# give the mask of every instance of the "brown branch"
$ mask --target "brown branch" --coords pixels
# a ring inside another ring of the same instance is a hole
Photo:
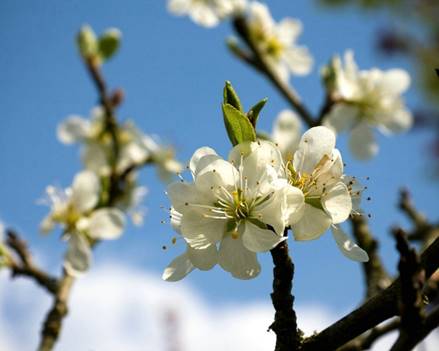
[[[401,281],[398,278],[386,289],[369,299],[364,304],[327,328],[318,334],[307,339],[303,345],[302,351],[334,350],[356,337],[386,320],[398,314],[398,307],[397,303],[399,294]],[[428,278],[439,268],[439,237],[421,254],[421,266],[425,271],[426,278]]]
[[[352,233],[360,247],[362,247],[367,253],[369,257],[369,261],[362,264],[366,286],[366,298],[369,298],[382,291],[391,284],[391,280],[384,266],[378,253],[378,241],[373,236],[370,231],[366,220],[364,216],[357,216],[359,215],[351,217]]]
[[[58,288],[58,283],[57,279],[42,270],[34,264],[31,253],[30,252],[25,241],[19,237],[17,233],[11,230],[7,230],[7,244],[17,256],[19,260],[19,262],[10,257],[10,261],[9,265],[12,277],[23,276],[29,277],[42,287],[52,294],[56,292]]]
[[[302,118],[310,127],[316,125],[316,123],[308,110],[302,103],[294,91],[290,88],[286,82],[282,81],[274,71],[257,45],[254,41],[251,35],[245,17],[237,16],[233,21],[233,25],[236,32],[248,47],[253,55],[252,59],[256,63],[251,65],[262,73],[279,91],[289,103],[293,109],[297,111]]]
[[[288,244],[286,240],[276,246],[271,252],[274,265],[273,274],[274,274],[273,283],[273,291],[271,295],[272,302],[275,309],[275,319],[269,329],[273,330],[276,334],[276,342],[275,351],[297,351],[301,341],[301,334],[297,327],[297,319],[296,314],[293,308],[294,300],[294,296],[291,294],[292,290],[292,282],[294,274],[294,265],[288,253]],[[287,235],[287,229],[284,234]]]
[[[370,349],[375,342],[380,338],[388,334],[389,333],[398,329],[400,325],[400,322],[399,318],[395,318],[386,324],[375,327],[369,332],[353,340],[347,344],[337,349],[337,351],[359,351],[366,350]]]

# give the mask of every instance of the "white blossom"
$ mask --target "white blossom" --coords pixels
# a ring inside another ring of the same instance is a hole
[[[273,125],[272,135],[272,139],[281,151],[283,158],[285,162],[291,161],[300,141],[301,135],[302,124],[300,119],[297,114],[290,110],[284,110],[279,113]]]
[[[177,16],[189,16],[194,23],[209,28],[217,26],[220,22],[228,17],[241,13],[246,8],[246,0],[168,0],[168,10],[173,14]]]
[[[337,132],[349,130],[350,134],[349,146],[355,157],[359,159],[368,159],[377,154],[378,148],[373,131],[374,127],[386,135],[405,131],[411,127],[413,119],[411,114],[404,104],[401,96],[408,88],[410,84],[410,77],[406,71],[399,69],[394,69],[383,71],[376,68],[365,70],[358,69],[351,51],[346,51],[344,59],[344,66],[339,56],[334,58],[331,65],[323,70],[327,78],[328,89],[333,99],[337,101],[323,122]]]
[[[76,174],[73,182],[72,187],[64,190],[49,186],[47,189],[47,203],[51,206],[51,211],[42,222],[40,227],[43,232],[47,233],[54,229],[56,224],[61,225],[69,246],[66,256],[65,267],[72,275],[87,269],[90,263],[91,252],[90,245],[93,241],[111,239],[116,239],[122,234],[125,220],[124,215],[119,209],[111,207],[96,208],[98,204],[101,191],[100,179],[92,171],[86,170]]]
[[[297,39],[302,31],[302,23],[298,20],[290,18],[285,18],[278,23],[275,22],[270,13],[269,9],[266,5],[256,1],[252,1],[248,7],[249,16],[248,20],[250,32],[256,44],[262,52],[269,63],[282,80],[287,81],[290,74],[301,75],[305,75],[309,73],[313,64],[313,59],[307,48],[296,44]]]
[[[170,184],[167,190],[174,210],[178,212],[179,229],[188,246],[186,252],[171,263],[165,271],[164,278],[170,280],[179,280],[192,270],[192,266],[202,270],[210,269],[217,263],[236,278],[245,279],[253,278],[259,274],[260,267],[255,253],[268,251],[285,239],[284,232],[287,212],[286,203],[286,188],[290,193],[290,208],[299,208],[303,202],[303,196],[300,190],[289,186],[285,180],[278,177],[282,163],[280,152],[272,143],[266,142],[252,143],[246,142],[233,147],[228,162],[220,158],[213,149],[206,147],[198,149],[191,158],[189,166],[194,179],[194,183],[178,182]]]
[[[345,184],[346,180],[343,174],[343,164],[341,154],[335,147],[336,138],[333,132],[325,127],[314,127],[304,133],[292,160],[285,165],[286,177],[291,185],[300,189],[303,193],[305,202],[299,211],[294,211],[290,216],[288,221],[291,226],[295,240],[313,240],[319,238],[325,231],[331,227],[337,244],[340,249],[347,257],[359,261],[367,261],[367,254],[360,248],[352,243],[337,225],[345,221],[352,212],[352,199],[351,188]]]

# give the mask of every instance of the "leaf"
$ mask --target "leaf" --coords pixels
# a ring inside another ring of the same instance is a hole
[[[247,113],[247,117],[250,121],[254,128],[256,128],[256,125],[259,115],[260,112],[265,105],[268,100],[268,98],[264,98],[254,105]]]
[[[229,104],[238,110],[242,112],[243,112],[243,109],[239,98],[230,81],[226,81],[225,84],[223,95],[224,100],[223,103],[225,104]]]
[[[225,125],[229,138],[233,145],[248,141],[256,141],[256,135],[255,130],[249,120],[242,112],[238,110],[233,106],[225,102],[222,106],[224,121]]]
[[[99,53],[101,57],[105,60],[107,60],[115,54],[119,48],[120,44],[121,34],[118,29],[113,28],[108,30],[99,38],[98,47]]]

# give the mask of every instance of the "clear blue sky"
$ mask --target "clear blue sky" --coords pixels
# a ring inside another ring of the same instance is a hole
[[[164,0],[103,1],[57,0],[35,1],[1,0],[0,5],[0,170],[0,218],[25,236],[34,250],[45,257],[48,269],[57,272],[65,247],[56,234],[44,237],[38,233],[38,224],[49,209],[35,204],[48,184],[69,185],[73,176],[79,170],[78,148],[62,146],[56,139],[56,126],[66,116],[72,113],[86,115],[96,102],[96,94],[78,57],[73,38],[81,24],[88,23],[99,32],[108,27],[119,27],[123,34],[123,44],[119,54],[105,66],[105,74],[111,87],[122,87],[126,93],[126,100],[119,114],[120,119],[131,118],[146,132],[157,134],[177,146],[179,159],[186,160],[197,147],[209,145],[225,156],[230,148],[222,123],[220,103],[224,80],[232,80],[246,107],[263,97],[269,97],[269,102],[260,119],[260,127],[268,131],[277,113],[288,106],[264,79],[229,55],[223,42],[231,32],[228,22],[210,30],[199,27],[186,18],[176,18],[167,13]],[[390,225],[405,222],[395,209],[398,187],[409,186],[419,207],[431,216],[437,215],[435,200],[439,194],[437,185],[428,178],[428,159],[425,155],[425,140],[427,133],[417,132],[388,139],[380,138],[381,151],[378,157],[366,164],[351,160],[343,137],[339,141],[350,174],[371,178],[368,184],[371,201],[365,209],[372,214],[371,227],[382,243],[382,252],[390,270],[395,272],[396,258],[388,230]],[[363,16],[350,9],[337,12],[325,12],[308,0],[270,1],[275,19],[288,15],[303,20],[304,30],[299,42],[309,47],[316,61],[313,73],[306,77],[293,80],[294,85],[312,111],[318,110],[322,97],[318,70],[332,55],[352,47],[361,68],[405,66],[405,62],[381,58],[372,50],[372,37],[379,26],[389,20],[383,15]],[[296,264],[294,291],[298,302],[318,302],[343,310],[353,307],[362,296],[362,278],[359,265],[345,259],[338,251],[330,235],[326,234],[321,240],[307,243],[291,243],[292,256]],[[100,245],[95,255],[96,262],[109,259],[161,274],[167,263],[184,248],[179,245],[163,253],[161,246],[169,243],[173,233],[170,227],[159,223],[167,215],[159,207],[168,204],[163,186],[156,178],[153,170],[147,169],[141,173],[141,180],[151,191],[145,202],[149,210],[144,226],[140,229],[129,227],[121,240]],[[211,301],[234,302],[253,299],[268,299],[271,288],[271,259],[267,253],[261,257],[263,271],[259,278],[251,281],[237,281],[218,268],[208,272],[193,272],[187,279]],[[407,96],[410,105],[414,107],[418,99],[413,87]]]

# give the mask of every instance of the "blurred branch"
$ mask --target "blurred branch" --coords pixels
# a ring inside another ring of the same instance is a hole
[[[397,303],[400,292],[401,279],[399,277],[385,290],[372,297],[364,303],[358,308],[316,335],[305,340],[302,349],[304,351],[331,350],[336,349],[356,337],[386,320],[398,314],[398,305]],[[428,278],[439,268],[439,237],[421,254],[420,266],[425,270],[425,277]]]
[[[378,252],[379,243],[373,236],[370,231],[366,220],[364,216],[358,215],[351,217],[352,233],[360,247],[361,247],[368,253],[369,261],[362,264],[363,267],[366,285],[366,298],[369,298],[382,291],[391,284],[391,280],[382,262]]]
[[[294,91],[289,87],[287,83],[281,80],[273,70],[260,50],[252,38],[250,34],[246,20],[244,17],[239,16],[234,18],[233,25],[236,32],[247,46],[251,52],[252,56],[245,56],[244,62],[250,63],[251,66],[259,71],[273,84],[290,104],[292,108],[298,112],[298,113],[308,126],[314,126],[316,124],[312,116],[306,107],[302,103]],[[242,58],[237,53],[232,50],[232,51],[237,57]]]
[[[32,256],[25,241],[19,237],[17,233],[11,230],[7,230],[7,244],[17,256],[19,260],[19,263],[11,257],[9,266],[11,270],[12,277],[25,276],[33,279],[38,284],[47,290],[50,294],[55,294],[58,288],[58,280],[36,266],[33,261]]]
[[[356,351],[369,350],[372,346],[378,339],[399,328],[400,322],[399,318],[395,318],[390,321],[386,324],[375,327],[365,334],[358,337],[347,344],[337,349],[337,351]]]
[[[288,253],[288,244],[286,239],[269,252],[271,253],[274,265],[273,274],[273,291],[271,295],[272,302],[275,309],[275,319],[269,328],[275,332],[277,337],[276,342],[275,351],[297,351],[301,341],[301,334],[297,327],[297,319],[296,314],[293,308],[294,300],[294,296],[291,294],[292,290],[292,282],[294,275],[294,265]],[[287,228],[284,235],[287,236]]]

